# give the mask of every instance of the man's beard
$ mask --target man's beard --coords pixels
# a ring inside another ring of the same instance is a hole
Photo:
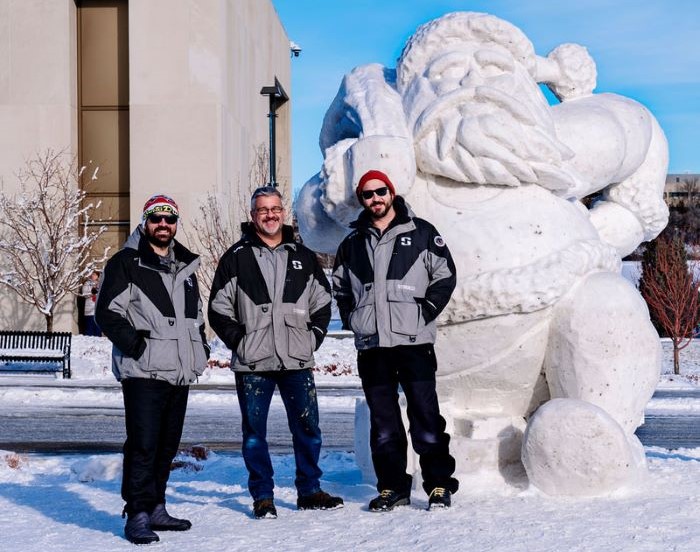
[[[145,234],[150,244],[160,248],[169,247],[173,240],[176,232],[168,230],[169,234],[167,238],[161,238],[152,233],[147,228]]]
[[[261,234],[269,237],[273,237],[277,235],[277,234],[281,229],[281,225],[279,217],[274,219],[269,219],[260,223],[255,225],[257,232]],[[272,222],[276,223],[276,230],[272,231],[266,228],[264,225]]]
[[[556,136],[552,118],[545,100],[536,84],[527,80],[530,76],[511,75],[471,88],[460,88],[437,97],[426,84],[426,79],[418,77],[425,82],[414,82],[424,95],[432,94],[432,101],[414,106],[408,120],[413,124],[417,166],[423,173],[441,176],[463,183],[509,186],[519,186],[523,183],[536,183],[553,190],[564,189],[573,185],[571,178],[562,168],[563,161],[574,155]]]
[[[368,209],[370,217],[375,220],[383,218],[387,214],[391,207],[394,202],[390,199],[388,203],[380,202],[376,202],[370,205]],[[376,205],[381,205],[382,209],[376,213],[372,208]]]

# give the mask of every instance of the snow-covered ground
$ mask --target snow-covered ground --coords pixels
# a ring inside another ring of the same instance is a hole
[[[51,384],[56,386],[95,385],[116,385],[111,370],[111,343],[105,338],[82,336],[73,336],[71,362],[72,379],[68,381],[62,380],[59,374]],[[357,376],[355,350],[352,339],[348,338],[347,332],[339,332],[338,337],[327,337],[319,350],[315,354],[317,367],[315,377],[318,385],[351,386],[360,384]],[[700,339],[694,340],[690,346],[681,351],[681,376],[673,376],[672,347],[670,339],[661,339],[664,352],[659,388],[690,388],[700,386]],[[217,338],[212,344],[212,353],[209,367],[199,379],[199,383],[207,384],[234,383],[233,373],[229,370],[230,352]],[[36,376],[46,383],[50,382],[49,376]],[[10,376],[2,375],[1,377],[21,378],[23,376]]]
[[[425,512],[427,498],[421,490],[414,493],[412,505],[387,514],[367,513],[366,504],[376,491],[363,481],[351,453],[328,452],[322,456],[323,488],[345,497],[346,507],[331,512],[300,512],[295,509],[293,457],[288,454],[275,456],[276,494],[279,516],[277,520],[252,520],[244,466],[239,455],[212,454],[204,461],[182,455],[185,467],[173,471],[168,492],[169,507],[174,514],[191,518],[194,529],[184,533],[161,533],[160,548],[176,550],[332,550],[339,551],[374,550],[643,551],[700,551],[700,448],[674,451],[648,447],[649,477],[637,487],[609,496],[590,499],[551,498],[524,484],[517,488],[485,478],[481,485],[462,488],[455,496],[452,509],[441,512]],[[22,552],[76,550],[96,551],[129,550],[132,546],[122,538],[121,499],[119,495],[121,455],[18,455],[11,451],[0,451],[0,540],[3,549]],[[66,382],[41,375],[30,380],[52,384],[40,389],[22,384],[28,379],[17,376],[0,376],[0,393],[3,405],[37,401],[62,404],[102,404],[110,394],[98,387],[114,385],[109,366],[109,343],[103,338],[73,338],[73,380]],[[358,385],[352,343],[350,339],[328,339],[318,353],[317,385]],[[664,342],[665,360],[659,388],[697,387],[700,373],[700,342],[681,352],[683,376],[672,376],[669,342]],[[200,378],[202,383],[232,382],[232,373],[218,365],[225,364],[227,351],[216,347],[214,357],[218,361]],[[697,402],[679,399],[653,399],[648,409],[682,414],[698,409]],[[321,413],[330,404],[320,397]]]

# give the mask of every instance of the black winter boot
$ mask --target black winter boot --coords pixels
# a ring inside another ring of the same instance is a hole
[[[432,490],[429,496],[428,510],[432,510],[443,509],[451,507],[451,492],[443,487],[437,487]]]
[[[140,512],[136,514],[129,515],[124,529],[124,534],[127,540],[134,544],[138,545],[155,543],[159,541],[158,535],[151,530],[148,513],[144,512]]]
[[[299,496],[297,502],[298,509],[303,510],[322,510],[342,508],[344,504],[343,498],[331,495],[320,489],[319,491],[307,496]]]
[[[379,495],[370,501],[368,508],[370,512],[387,512],[393,510],[396,506],[410,505],[410,492],[399,492],[387,489],[381,491]]]
[[[165,507],[165,504],[161,503],[156,506],[150,516],[150,526],[152,530],[163,531],[184,531],[189,530],[192,526],[191,522],[186,519],[181,519],[173,517],[168,513]]]
[[[277,512],[272,498],[265,498],[263,499],[255,500],[253,506],[253,514],[256,519],[277,519]]]

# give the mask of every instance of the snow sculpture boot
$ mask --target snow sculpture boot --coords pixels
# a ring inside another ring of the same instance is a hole
[[[146,512],[140,512],[136,514],[129,515],[124,529],[124,534],[127,540],[134,544],[141,545],[154,543],[159,541],[158,535],[151,530],[149,517]]]
[[[185,531],[190,529],[192,525],[190,521],[186,519],[181,519],[173,517],[168,513],[165,507],[165,504],[161,503],[156,506],[150,516],[150,527],[152,530],[163,531]]]

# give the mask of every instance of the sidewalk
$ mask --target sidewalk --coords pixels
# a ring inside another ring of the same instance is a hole
[[[0,374],[0,390],[16,388],[47,389],[91,389],[120,390],[120,383],[112,377],[105,379],[68,379],[56,378],[51,375],[27,375],[17,376],[5,374]],[[329,390],[360,389],[362,384],[357,376],[332,376],[315,374],[315,381],[317,389]],[[236,387],[232,377],[230,381],[214,381],[192,384],[190,388],[192,392],[205,391],[235,391]]]

